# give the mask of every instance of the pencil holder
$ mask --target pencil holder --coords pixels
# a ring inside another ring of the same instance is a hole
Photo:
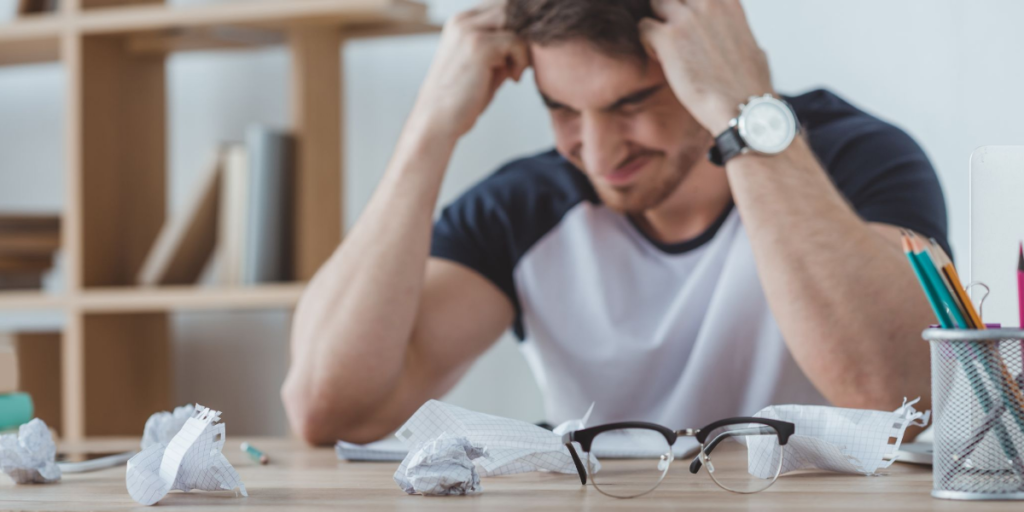
[[[1024,500],[1024,396],[1021,391],[1024,386],[1024,330],[1014,329],[970,330],[927,329],[921,335],[931,346],[932,403],[934,417],[933,484],[932,496],[936,498],[966,500]]]

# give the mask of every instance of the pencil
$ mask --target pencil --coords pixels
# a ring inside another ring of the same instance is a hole
[[[268,463],[269,459],[266,454],[252,446],[247,442],[243,442],[240,447],[242,451],[246,453],[255,461],[260,463],[264,465]]]
[[[966,314],[968,322],[972,324],[974,328],[982,330],[986,329],[986,327],[973,305],[965,289],[962,285],[955,267],[948,255],[935,239],[930,239],[931,243],[944,274],[956,295]]]
[[[970,328],[959,307],[953,298],[952,293],[929,252],[922,242],[916,236],[911,235],[911,245],[915,256],[921,265],[923,272],[927,279],[931,281],[932,285],[935,290],[941,306],[949,313],[958,328]]]
[[[1020,246],[1017,275],[1018,287],[1018,300],[1019,320],[1020,328],[1024,329],[1024,242],[1022,242]],[[1022,353],[1022,358],[1024,358],[1024,353]]]
[[[954,328],[954,323],[950,316],[954,312],[943,305],[953,301],[948,290],[944,289],[944,285],[932,260],[922,248],[920,242],[912,232],[904,230],[902,240],[904,250],[919,281],[943,328]],[[952,348],[968,378],[974,393],[985,414],[989,414],[996,403],[990,396],[983,383],[982,379],[974,365],[972,356],[965,352],[962,344],[954,342]],[[1000,445],[1007,458],[1014,461],[1019,461],[1019,453],[1010,438],[1006,428],[1001,419],[996,419],[993,425]],[[996,372],[988,365],[984,365],[993,383],[997,383]],[[1014,413],[1014,418],[1023,431],[1020,415]],[[1001,390],[1004,403],[1009,399],[1004,388]],[[966,320],[959,318],[961,325],[966,325]],[[1003,388],[997,384],[996,388]]]

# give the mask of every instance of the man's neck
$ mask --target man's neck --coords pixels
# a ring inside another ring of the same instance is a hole
[[[726,173],[709,162],[700,162],[690,173],[669,197],[655,208],[633,216],[635,222],[651,238],[665,244],[674,244],[694,239],[704,233],[722,214],[732,200]]]

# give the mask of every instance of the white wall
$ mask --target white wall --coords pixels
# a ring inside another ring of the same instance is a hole
[[[1008,0],[747,0],[748,15],[761,43],[769,53],[777,86],[782,92],[794,92],[827,85],[857,105],[907,129],[933,158],[947,195],[954,252],[966,258],[968,243],[967,163],[970,152],[978,145],[1022,143],[1024,130],[1014,116],[1024,71],[1017,63],[1017,49],[1024,48],[1024,34],[1015,23],[1024,17],[1024,3]],[[183,54],[173,58],[170,65],[170,209],[180,208],[215,142],[239,138],[246,123],[254,121],[283,125],[287,124],[287,55],[279,49],[242,53]],[[223,408],[233,432],[279,434],[287,430],[277,392],[287,364],[288,315],[282,313],[182,314],[175,320],[179,402],[198,401]],[[345,52],[347,85],[347,220],[355,220],[380,176],[436,45],[436,35],[353,42]],[[0,68],[0,209],[58,209],[63,196],[62,103],[63,74],[57,65]],[[503,89],[494,103],[456,152],[443,192],[444,202],[512,156],[543,149],[551,143],[551,131],[530,81]],[[448,399],[473,408],[533,421],[543,419],[538,390],[511,340],[504,338],[473,370]],[[433,13],[439,20],[473,3],[467,0],[433,0]],[[0,318],[1,325],[24,323],[33,319],[9,314]],[[203,371],[186,370],[188,361]]]

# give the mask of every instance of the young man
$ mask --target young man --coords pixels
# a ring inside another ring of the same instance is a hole
[[[374,441],[396,428],[427,399],[442,396],[511,324],[545,394],[548,421],[555,423],[580,415],[595,401],[593,421],[648,420],[679,428],[754,412],[771,403],[805,403],[879,409],[897,408],[904,396],[929,398],[928,352],[918,333],[934,320],[900,249],[898,229],[907,228],[946,243],[945,207],[937,180],[925,155],[907,135],[821,90],[783,100],[773,89],[766,58],[753,38],[739,0],[512,0],[459,14],[444,27],[439,51],[382,182],[354,229],[314,279],[295,316],[291,370],[282,393],[294,429],[310,443]],[[507,164],[447,208],[435,225],[430,221],[444,173],[456,141],[469,130],[505,79],[518,80],[529,65],[552,117],[557,150]]]

